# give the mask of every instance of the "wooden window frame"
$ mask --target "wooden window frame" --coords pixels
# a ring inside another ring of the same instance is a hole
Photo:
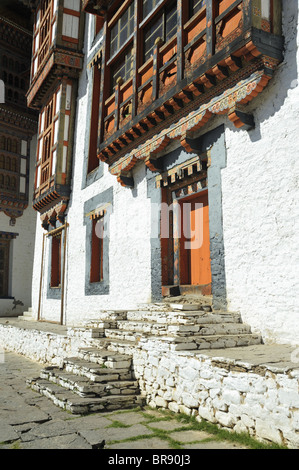
[[[52,34],[52,27],[56,20],[56,11],[54,11],[54,2],[51,0],[42,0],[42,1],[35,15],[34,30],[33,34],[32,51],[32,62],[31,75],[32,79],[36,76],[39,69],[47,55],[51,45],[53,41]],[[34,65],[36,58],[38,61],[37,66],[34,72]],[[39,14],[39,22],[37,27],[37,17]]]
[[[153,56],[153,52],[149,57],[146,57],[151,50],[152,52],[155,46],[153,45],[151,49],[147,53],[145,50],[145,36],[147,28],[151,25],[156,22],[161,18],[162,26],[162,36],[161,38],[164,43],[166,43],[171,40],[173,35],[168,37],[166,36],[167,24],[167,16],[168,10],[172,9],[177,2],[174,0],[168,4],[164,4],[157,12],[155,12],[158,5],[154,8],[153,13],[149,14],[146,18],[150,17],[148,22],[143,29],[142,36],[142,40],[141,40],[143,52],[143,63],[145,63]],[[177,13],[177,8],[176,11]]]
[[[106,39],[102,57],[102,70],[100,100],[101,105],[99,121],[98,149],[100,153],[103,148],[103,159],[109,158],[107,154],[115,158],[118,148],[134,139],[134,135],[130,136],[126,134],[130,122],[137,124],[137,134],[143,133],[144,126],[138,127],[138,115],[153,107],[153,102],[162,98],[164,94],[176,89],[176,85],[184,86],[185,70],[190,73],[196,70],[196,65],[202,56],[213,56],[216,52],[216,44],[215,29],[220,19],[215,17],[215,4],[209,1],[198,5],[199,10],[194,13],[189,0],[177,0],[177,27],[173,37],[165,37],[165,21],[166,13],[176,4],[171,0],[159,0],[148,14],[143,19],[142,0],[134,0],[134,33],[111,58],[110,53],[110,30],[133,0],[114,2],[114,9],[108,9],[104,26],[103,34]],[[124,50],[132,44],[133,50],[133,63],[130,79],[123,83],[120,79],[114,88],[111,86],[112,66],[119,61]],[[144,43],[145,28],[160,15],[164,15],[164,34],[160,41],[155,41],[154,54],[145,56]],[[236,8],[238,1],[234,1],[221,15],[227,16]],[[105,141],[111,143],[114,135],[117,135],[115,145],[106,147]],[[129,113],[123,113],[123,108],[129,109]],[[154,118],[150,117],[150,127]],[[120,134],[124,128],[124,135]]]
[[[21,143],[20,138],[6,134],[1,134],[1,143],[2,143],[0,151],[0,173],[1,177],[0,186],[0,191],[8,194],[16,198],[19,198],[20,192],[20,161]]]
[[[49,187],[52,175],[53,153],[55,151],[54,138],[54,126],[59,123],[59,110],[56,114],[56,105],[57,95],[59,91],[58,87],[40,113],[40,116],[38,141],[35,185],[35,191],[39,190],[41,191]],[[42,115],[44,115],[43,128],[41,131]],[[39,148],[42,144],[42,149]],[[38,173],[39,175],[39,181],[38,178]]]
[[[132,51],[133,45],[131,48],[130,53],[129,60],[125,57],[129,54],[130,44],[129,45],[118,57],[113,63],[110,67],[111,84],[111,88],[110,90],[111,94],[113,94],[119,78],[120,78],[122,83],[124,83],[128,81],[132,76],[133,70],[133,55]],[[113,74],[113,69],[117,68],[115,67],[121,68],[125,68],[125,72],[124,76],[120,75],[116,75],[120,72],[114,72]],[[127,67],[127,63],[131,61],[131,68]]]
[[[109,29],[110,49],[110,58],[116,56],[123,49],[123,45],[128,43],[131,39],[134,31],[134,0],[128,3],[126,8],[121,10],[118,15],[115,21],[112,22]],[[128,16],[128,20],[122,29],[121,26],[121,21],[125,13],[130,10],[131,7],[133,7],[133,16]],[[125,28],[129,30],[125,40],[122,41],[121,37],[121,33]],[[117,44],[116,50],[112,53],[111,46],[112,48],[112,43],[116,38]],[[117,33],[114,39],[112,39],[112,32],[115,27],[119,28],[118,29]],[[130,29],[130,24],[133,18],[133,23],[132,32]]]

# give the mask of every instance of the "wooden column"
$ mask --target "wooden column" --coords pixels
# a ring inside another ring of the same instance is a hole
[[[139,23],[141,20],[141,10],[139,7],[139,1],[135,0],[134,9],[134,28],[133,51],[133,72],[132,91],[133,95],[132,100],[132,119],[136,116],[137,112],[138,100],[138,90],[139,82],[138,69],[140,62],[140,40]]]
[[[183,0],[178,0],[177,3],[177,82],[180,82],[184,77],[184,36],[183,21]]]
[[[215,2],[213,1],[207,1],[206,4],[207,26],[207,30],[206,28],[207,34],[206,42],[207,44],[207,57],[209,58],[214,54],[215,37],[214,10],[214,6]]]
[[[107,80],[104,79],[107,74],[107,70],[105,66],[106,60],[108,56],[109,41],[107,35],[107,17],[106,15],[103,30],[103,36],[105,40],[103,48],[101,66],[102,71],[101,75],[100,92],[100,104],[99,111],[98,138],[97,147],[98,149],[104,137],[104,125],[103,120],[105,108],[104,106],[104,102],[106,98],[106,94],[105,87],[107,87]]]
[[[157,100],[159,93],[159,77],[160,61],[160,57],[159,48],[162,44],[163,43],[162,39],[159,37],[155,40],[155,44],[153,56],[153,87],[152,96],[153,100]]]
[[[120,88],[123,83],[123,79],[120,77],[119,77],[116,82],[117,82],[115,88],[115,111],[114,128],[115,132],[118,130],[119,126],[119,122],[120,112],[119,108],[120,104]]]

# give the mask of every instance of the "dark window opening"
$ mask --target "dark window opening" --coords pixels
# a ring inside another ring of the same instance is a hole
[[[7,297],[8,295],[8,288],[9,266],[9,256],[10,240],[0,240],[0,298],[3,297]]]
[[[52,236],[52,240],[51,261],[51,279],[50,286],[53,287],[60,287],[61,283],[61,244],[62,238],[61,233],[57,234]]]
[[[91,255],[90,278],[91,283],[97,282],[101,282],[103,279],[103,243],[104,221],[104,216],[93,219],[92,224],[91,249]]]
[[[100,72],[97,66],[94,67],[93,86],[92,106],[91,113],[91,123],[89,145],[88,171],[89,173],[99,166],[99,160],[97,157],[97,141],[98,131],[99,111],[100,89]]]

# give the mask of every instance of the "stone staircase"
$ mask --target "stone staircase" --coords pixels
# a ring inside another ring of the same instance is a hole
[[[23,314],[18,316],[19,319],[27,321],[35,321],[35,318],[33,318],[32,311],[32,307],[29,307],[28,310],[23,312]]]
[[[135,349],[145,347],[147,343],[161,351],[198,351],[212,349],[219,349],[262,344],[262,337],[251,332],[250,326],[243,323],[240,314],[213,310],[210,304],[165,303],[141,305],[138,310],[115,310],[99,312],[97,320],[84,322],[81,326],[68,328],[68,336],[79,339],[83,346],[79,351],[78,357],[64,359],[62,368],[49,366],[43,370],[39,378],[29,380],[28,384],[35,390],[52,399],[55,404],[73,413],[85,414],[95,411],[104,411],[141,406],[146,400],[140,393],[137,381],[135,380],[132,360]]]
[[[149,340],[162,350],[169,350],[173,351],[188,350],[218,349],[259,344],[263,341],[260,335],[252,333],[249,325],[243,323],[240,314],[217,311],[213,312],[210,306],[199,306],[195,304],[152,304],[145,311],[144,307],[139,310],[123,312],[119,312],[119,317],[115,317],[113,321],[103,324],[103,319],[85,323],[83,330],[85,337],[88,336],[95,347],[102,348],[123,353],[133,353],[134,349]]]
[[[145,402],[144,397],[140,395],[138,384],[134,377],[132,366],[132,357],[89,347],[80,349],[78,357],[64,358],[63,368],[48,366],[42,370],[39,377],[27,380],[27,384],[34,390],[49,398],[58,406],[74,414],[87,414],[93,412],[98,412],[142,406]]]

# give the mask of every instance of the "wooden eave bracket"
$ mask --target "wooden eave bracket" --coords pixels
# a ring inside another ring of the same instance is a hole
[[[200,153],[202,150],[201,138],[196,138],[194,139],[187,136],[187,134],[183,134],[180,139],[180,142],[181,144],[188,153]]]
[[[56,228],[56,223],[59,222],[63,225],[65,221],[65,217],[66,215],[65,213],[68,205],[68,201],[64,200],[62,200],[56,205],[47,211],[42,214],[41,214],[40,218],[41,222],[41,226],[46,230],[48,231],[50,225],[54,228]]]
[[[156,172],[161,172],[163,169],[163,167],[161,159],[152,154],[148,154],[150,155],[144,159],[146,165],[151,171]]]
[[[249,130],[254,129],[255,125],[254,118],[252,114],[246,113],[238,109],[232,109],[232,110],[228,112],[228,116],[229,120],[233,123],[236,128],[241,128],[241,127],[245,130]]]
[[[127,187],[133,189],[134,187],[134,179],[131,172],[125,172],[121,171],[117,176],[117,181],[122,185],[120,186]]]

